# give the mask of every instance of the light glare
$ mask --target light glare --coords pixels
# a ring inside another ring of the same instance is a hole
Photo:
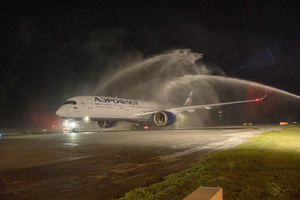
[[[71,122],[70,125],[71,128],[75,128],[76,127],[76,123],[75,122]]]
[[[89,117],[87,116],[85,117],[84,118],[85,123],[86,122],[90,121]]]

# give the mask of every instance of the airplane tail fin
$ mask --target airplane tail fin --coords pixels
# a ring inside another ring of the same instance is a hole
[[[192,91],[191,89],[190,93],[183,106],[190,106],[192,102],[193,89]]]

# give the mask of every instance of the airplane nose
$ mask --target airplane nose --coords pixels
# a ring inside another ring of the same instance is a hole
[[[62,116],[64,112],[63,112],[61,108],[60,108],[56,111],[56,115],[61,116]]]

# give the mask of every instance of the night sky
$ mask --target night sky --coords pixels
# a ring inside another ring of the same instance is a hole
[[[78,95],[90,95],[83,89],[92,87],[102,74],[110,68],[130,61],[131,57],[138,56],[148,57],[171,49],[180,48],[190,49],[204,54],[204,59],[217,65],[229,76],[250,80],[276,87],[295,94],[300,95],[300,48],[299,44],[300,22],[296,1],[283,1],[279,3],[266,1],[237,1],[233,4],[222,1],[188,1],[183,4],[172,4],[167,1],[150,1],[146,4],[139,1],[113,1],[82,1],[82,4],[68,3],[63,4],[59,1],[55,1],[51,4],[31,1],[20,1],[14,4],[9,1],[2,1],[2,39],[0,84],[1,94],[1,128],[24,127],[50,124],[54,120],[55,112],[59,105],[67,98]]]

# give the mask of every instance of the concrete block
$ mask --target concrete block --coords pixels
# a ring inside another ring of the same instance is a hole
[[[218,187],[203,187],[201,186],[189,195],[184,198],[183,200],[223,200],[223,192],[222,188]]]

